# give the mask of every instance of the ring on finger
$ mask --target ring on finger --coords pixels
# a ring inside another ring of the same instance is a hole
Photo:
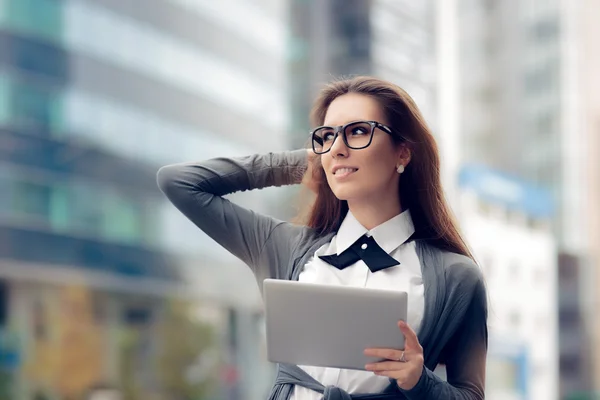
[[[403,362],[403,363],[407,362],[406,358],[405,357],[405,351],[402,351],[402,353],[399,359],[398,360],[399,362]]]

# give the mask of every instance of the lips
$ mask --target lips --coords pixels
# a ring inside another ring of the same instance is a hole
[[[332,173],[334,176],[339,177],[344,177],[349,175],[357,171],[358,169],[359,168],[349,167],[344,167],[338,166],[340,167],[334,167]]]
[[[343,167],[345,168],[340,168],[336,169],[333,173],[335,175],[342,174],[340,175],[352,173],[357,171],[357,168],[353,168]]]

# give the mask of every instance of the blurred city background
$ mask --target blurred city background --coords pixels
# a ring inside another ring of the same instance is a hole
[[[595,289],[600,280],[600,54],[600,0],[0,0],[0,400],[110,400],[117,391],[123,400],[264,400],[273,381],[274,367],[265,360],[262,304],[254,277],[240,262],[211,242],[166,201],[155,185],[156,169],[168,163],[306,147],[310,104],[322,84],[339,75],[368,74],[393,81],[412,94],[436,135],[442,156],[444,185],[452,206],[486,276],[491,300],[487,395],[488,399],[597,399],[600,388],[600,296]],[[234,196],[241,204],[291,220],[299,210],[298,188],[281,188]]]

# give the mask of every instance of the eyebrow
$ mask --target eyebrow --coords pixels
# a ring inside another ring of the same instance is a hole
[[[352,123],[356,122],[369,121],[375,121],[377,120],[369,119],[355,119],[357,120],[348,121],[344,123],[340,124],[328,124],[322,123],[324,124],[320,126],[330,126],[332,127],[341,126]]]

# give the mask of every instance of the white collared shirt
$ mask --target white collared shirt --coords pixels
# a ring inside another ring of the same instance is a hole
[[[319,248],[305,266],[298,281],[323,284],[388,289],[403,291],[408,293],[408,307],[407,322],[417,333],[422,320],[424,309],[424,290],[420,263],[416,253],[414,241],[405,242],[414,232],[414,227],[409,210],[407,210],[369,231],[358,222],[351,212],[348,213],[336,235],[332,238],[331,242]],[[344,269],[340,270],[322,260],[317,256],[342,253],[364,234],[372,236],[381,247],[401,264],[372,273],[364,262],[360,260]],[[373,372],[308,366],[299,366],[325,386],[334,385],[350,393],[379,393],[389,385],[389,378],[374,375]],[[290,400],[319,400],[323,396],[315,391],[296,385]]]

